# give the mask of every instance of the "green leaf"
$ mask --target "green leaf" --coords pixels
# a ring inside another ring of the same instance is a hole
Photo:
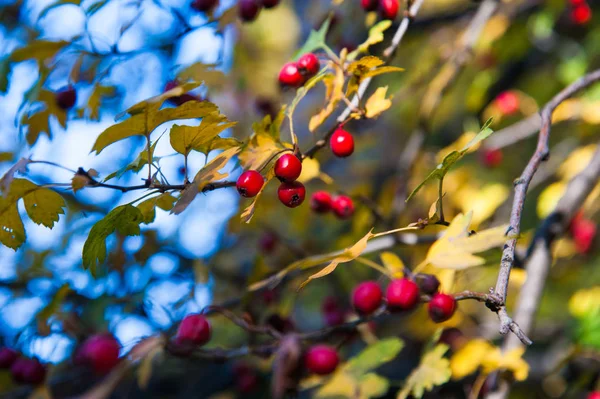
[[[173,207],[177,199],[168,193],[164,193],[156,197],[150,198],[144,201],[137,205],[137,208],[141,211],[143,219],[142,223],[146,224],[150,224],[155,220],[156,214],[156,207],[166,211],[170,211]]]
[[[226,81],[225,75],[222,71],[215,69],[216,65],[199,63],[195,63],[178,72],[178,78],[182,81],[186,81],[190,80],[198,82],[202,81],[206,85],[212,88],[222,86]]]
[[[167,99],[180,96],[200,86],[203,82],[188,82],[155,96],[140,102],[132,106],[124,112],[116,116],[116,120],[122,118],[125,114],[134,115],[147,111],[156,111]]]
[[[403,340],[394,337],[380,340],[366,348],[361,353],[354,357],[345,364],[344,370],[357,378],[370,371],[375,369],[392,360],[398,355],[404,346]]]
[[[106,239],[112,234],[116,232],[125,236],[132,236],[140,234],[140,226],[144,218],[142,212],[134,206],[127,204],[118,207],[109,212],[106,216],[95,224],[92,228],[83,248],[82,260],[84,268],[91,270],[93,276],[96,274],[96,267],[104,263],[107,256]]]
[[[9,57],[5,57],[1,59],[0,60],[0,93],[5,94],[7,91],[8,87],[9,79],[8,79],[10,71],[10,59]]]
[[[99,121],[100,117],[99,116],[100,107],[103,99],[107,97],[112,97],[115,93],[115,86],[104,86],[97,83],[94,86],[94,88],[87,102],[87,115],[91,121]]]
[[[108,181],[114,178],[120,178],[129,171],[139,172],[144,166],[148,164],[148,151],[145,147],[138,155],[134,161],[128,164],[122,168],[108,175],[104,180],[104,182]],[[150,157],[155,160],[154,153],[158,140],[156,140],[150,147]]]
[[[62,48],[70,43],[66,41],[55,41],[38,40],[31,42],[24,47],[19,48],[12,52],[10,58],[12,62],[19,62],[34,59],[39,62],[43,62],[54,57]]]
[[[323,23],[319,30],[317,31],[312,30],[303,46],[294,54],[293,59],[296,60],[305,54],[324,48],[326,44],[326,36],[330,26],[331,22],[331,17],[328,17]]]
[[[207,101],[189,101],[176,108],[166,108],[158,111],[159,105],[155,104],[147,108],[146,112],[136,114],[125,120],[108,128],[99,135],[92,149],[98,154],[109,145],[124,139],[138,135],[143,136],[149,135],[155,129],[162,124],[169,121],[179,119],[184,119],[201,118],[218,111],[217,106]]]
[[[57,105],[54,93],[48,90],[40,89],[31,93],[37,95],[37,99],[31,99],[32,102],[38,102],[43,104],[42,109],[32,115],[24,115],[21,121],[22,125],[29,127],[26,136],[27,142],[31,145],[35,144],[41,134],[44,133],[51,139],[50,120],[54,117],[64,129],[66,128],[67,122],[67,113]]]
[[[206,148],[209,143],[223,131],[228,128],[234,126],[237,122],[230,122],[225,116],[216,112],[203,118],[200,126],[185,126],[175,125],[171,128],[170,135],[170,140],[172,148],[179,153],[187,156],[191,150],[200,151]]]
[[[32,221],[38,225],[42,225],[48,228],[52,228],[55,223],[59,221],[59,215],[64,213],[63,209],[66,205],[64,199],[57,193],[49,189],[42,188],[38,188],[23,197],[26,212]]]

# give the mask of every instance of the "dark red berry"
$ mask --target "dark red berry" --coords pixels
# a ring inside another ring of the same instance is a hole
[[[343,195],[335,197],[332,204],[332,208],[334,213],[337,217],[342,219],[346,219],[352,216],[355,210],[353,202],[351,198]]]
[[[502,163],[503,159],[503,153],[501,149],[490,149],[484,148],[481,152],[481,163],[486,167],[491,169],[498,167]]]
[[[77,98],[77,94],[75,88],[71,86],[66,87],[60,90],[55,93],[55,99],[57,104],[60,109],[66,110],[70,109],[75,105]]]
[[[178,344],[200,346],[205,344],[211,339],[211,327],[209,321],[203,315],[197,314],[193,314],[185,317],[180,324],[175,339]]]
[[[588,394],[587,399],[600,399],[600,391],[595,391]]]
[[[11,367],[11,374],[14,381],[18,383],[38,385],[44,382],[46,374],[46,368],[36,359],[19,358],[15,360]]]
[[[259,0],[238,0],[238,12],[239,16],[243,21],[247,22],[254,21],[257,17],[260,11],[262,6],[259,2]]]
[[[322,305],[322,311],[325,323],[328,326],[335,326],[341,324],[345,321],[345,314],[344,310],[340,305],[338,301],[335,297],[331,296],[325,299]]]
[[[297,62],[297,67],[301,74],[308,77],[312,77],[318,73],[320,66],[319,61],[315,54],[311,53],[307,53],[300,57]]]
[[[386,295],[387,301],[387,305],[390,310],[409,310],[415,307],[419,300],[419,289],[416,283],[406,278],[392,280],[387,288]]]
[[[11,366],[19,356],[18,352],[10,348],[5,347],[1,347],[3,348],[0,348],[0,369],[7,369],[11,367]]]
[[[202,12],[206,12],[211,10],[217,6],[219,2],[219,0],[193,0],[191,4],[191,6],[194,10]]]
[[[592,11],[588,4],[582,3],[583,4],[578,4],[574,6],[571,12],[571,18],[573,22],[578,25],[585,25],[591,20],[592,16]]]
[[[316,191],[311,197],[310,205],[312,210],[317,213],[325,213],[331,210],[332,206],[332,197],[328,192],[324,191]]]
[[[267,233],[263,234],[259,241],[259,247],[262,252],[266,253],[270,253],[274,250],[276,245],[278,241],[278,237],[274,234],[270,232],[265,232]]]
[[[302,204],[305,198],[306,191],[304,185],[299,182],[295,181],[293,182],[284,182],[279,186],[278,191],[278,197],[281,202],[287,207],[294,208]]]
[[[256,196],[260,191],[264,184],[264,179],[260,173],[256,171],[252,170],[248,170],[241,174],[236,182],[236,186],[238,191],[241,196],[249,198]]]
[[[83,343],[78,352],[77,357],[80,362],[89,366],[98,374],[105,374],[112,370],[119,362],[119,355],[121,347],[115,337],[109,334],[98,334],[90,337]]]
[[[496,106],[502,115],[511,115],[515,113],[519,110],[520,106],[520,101],[518,95],[513,91],[504,91],[498,95],[494,101]]]
[[[280,0],[262,0],[262,4],[264,8],[269,9],[277,6],[280,2]]]
[[[429,274],[418,274],[414,277],[419,287],[421,292],[428,295],[432,295],[438,292],[440,283],[436,276]]]
[[[326,345],[317,345],[310,348],[305,355],[305,364],[308,370],[319,375],[327,375],[332,373],[337,367],[339,363],[339,358],[336,350]]]
[[[287,153],[278,158],[274,168],[275,174],[281,181],[295,181],[300,176],[302,169],[302,163],[296,155],[289,153]]]
[[[394,20],[396,18],[399,8],[399,0],[379,0],[379,8],[382,19]]]
[[[284,65],[281,70],[279,76],[279,82],[282,87],[290,87],[297,88],[303,85],[305,78],[300,72],[296,63],[290,62]]]
[[[243,394],[250,394],[255,391],[258,387],[259,381],[255,372],[248,373],[242,374],[237,377],[235,381],[237,390]]]
[[[451,296],[446,294],[440,293],[436,293],[432,298],[428,306],[428,312],[430,317],[434,322],[439,323],[443,322],[451,318],[454,313],[456,309],[456,300]]]
[[[347,131],[339,127],[332,135],[330,139],[330,146],[332,151],[336,156],[341,157],[348,157],[353,153],[354,149],[354,140],[352,135]]]
[[[360,314],[371,314],[380,307],[383,297],[382,291],[379,285],[374,281],[367,281],[359,284],[354,290],[352,296],[352,303],[355,310]]]
[[[378,0],[361,0],[361,6],[364,10],[368,12],[377,10],[378,4]]]

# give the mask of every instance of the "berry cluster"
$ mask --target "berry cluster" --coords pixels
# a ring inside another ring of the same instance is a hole
[[[350,197],[343,195],[332,197],[332,195],[325,191],[316,191],[311,197],[310,206],[314,212],[322,214],[331,211],[340,219],[346,219],[352,216],[355,210],[353,201]]]
[[[592,11],[586,0],[570,0],[571,9],[570,12],[571,21],[577,25],[585,25],[591,20],[592,16]]]
[[[0,350],[0,369],[9,369],[12,377],[16,383],[25,384],[38,385],[44,382],[46,375],[46,367],[40,363],[37,359],[33,359],[21,357],[17,351],[3,346]]]
[[[300,57],[297,62],[289,62],[284,65],[280,71],[279,76],[279,82],[282,87],[298,88],[305,84],[307,80],[317,74],[320,68],[320,64],[318,59],[314,53],[307,53]]]
[[[277,6],[280,2],[280,0],[238,0],[238,14],[241,20],[245,22],[250,22],[255,20],[258,16],[262,8],[268,9]],[[193,0],[191,4],[192,9],[202,12],[211,12],[218,4],[220,0]]]
[[[382,19],[394,20],[396,17],[400,7],[400,3],[399,0],[361,0],[361,6],[365,11],[369,12],[374,11],[378,11]]]

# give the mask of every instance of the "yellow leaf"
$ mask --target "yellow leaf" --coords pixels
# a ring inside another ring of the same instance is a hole
[[[591,288],[579,290],[569,299],[569,310],[572,315],[579,318],[585,317],[587,315],[596,312],[600,310],[600,286],[596,286]]]
[[[359,75],[363,75],[370,71],[371,69],[379,66],[384,64],[384,61],[374,56],[365,56],[360,59],[351,63],[348,66],[347,71],[352,74]]]
[[[254,215],[255,209],[259,199],[267,186],[270,180],[271,180],[276,176],[272,167],[268,172],[265,178],[265,182],[264,182],[263,186],[257,195],[253,198],[252,202],[242,213],[240,217],[243,223],[249,223]]]
[[[64,47],[70,43],[67,41],[53,41],[37,40],[31,42],[24,47],[14,50],[10,56],[11,60],[14,62],[19,62],[32,59],[36,59],[38,62],[42,62],[53,57]]]
[[[554,210],[560,199],[565,192],[567,184],[562,181],[553,183],[547,186],[538,197],[537,206],[537,214],[540,219],[543,219],[550,215]]]
[[[188,155],[192,150],[201,151],[224,130],[235,125],[237,122],[231,122],[223,115],[218,112],[215,112],[203,117],[200,126],[184,126],[174,125],[170,131],[170,143],[174,150],[183,155]]]
[[[383,252],[380,256],[383,263],[385,267],[389,270],[391,275],[395,278],[399,278],[403,277],[404,273],[404,268],[405,266],[402,260],[395,254],[391,252]]]
[[[582,120],[589,124],[600,124],[600,116],[597,111],[600,106],[600,101],[587,102],[583,102],[583,107],[581,111],[581,116]]]
[[[388,20],[384,20],[371,27],[369,31],[369,35],[366,41],[359,45],[356,50],[348,54],[348,59],[353,60],[361,53],[367,52],[370,46],[382,42],[384,38],[384,32],[392,25],[392,21]]]
[[[274,162],[276,155],[281,152],[286,148],[279,142],[270,135],[263,133],[259,133],[252,136],[248,142],[243,148],[239,156],[240,163],[245,170],[259,170],[265,167],[268,162]]]
[[[315,178],[317,178],[321,175],[319,161],[314,158],[307,158],[302,161],[302,171],[300,176],[297,180],[305,184],[307,182]]]
[[[373,118],[379,116],[383,112],[390,108],[392,104],[391,100],[392,96],[386,98],[388,86],[383,87],[379,87],[367,101],[365,105],[367,118]]]
[[[589,163],[597,147],[597,144],[591,144],[586,146],[581,147],[570,153],[569,157],[562,163],[558,171],[558,175],[565,180],[569,180],[584,170]]]
[[[430,391],[436,386],[444,384],[450,379],[451,373],[449,360],[443,357],[448,350],[448,346],[444,344],[438,344],[423,356],[419,365],[416,369],[412,371],[405,383],[404,387],[398,394],[397,399],[405,399],[411,394],[417,398],[421,398],[426,391]]]
[[[525,347],[516,348],[504,354],[500,348],[494,347],[491,351],[490,350],[482,360],[482,372],[485,374],[489,374],[497,370],[509,370],[517,381],[522,381],[527,378],[529,371],[529,365],[521,358],[525,351]]]
[[[454,193],[454,202],[459,205],[463,212],[473,211],[473,215],[472,224],[476,226],[486,220],[493,215],[498,207],[503,204],[508,197],[510,190],[505,186],[499,183],[487,184],[481,188],[474,185],[469,185],[461,189]]]
[[[452,378],[456,380],[461,379],[473,373],[479,369],[484,357],[495,347],[487,341],[482,339],[474,339],[465,344],[462,348],[452,355],[450,362],[450,366],[452,373]]]
[[[319,113],[311,117],[309,124],[309,130],[313,132],[324,123],[324,122],[335,110],[338,104],[342,99],[344,95],[343,89],[345,81],[344,72],[342,68],[338,65],[330,62],[331,69],[332,67],[336,75],[327,75],[322,79],[327,88],[326,98],[327,104]]]

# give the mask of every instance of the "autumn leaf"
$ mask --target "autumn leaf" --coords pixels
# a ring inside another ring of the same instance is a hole
[[[404,388],[397,394],[397,399],[406,399],[410,394],[416,398],[421,398],[426,391],[431,391],[434,387],[446,383],[451,377],[450,363],[448,359],[444,358],[444,354],[448,351],[448,346],[444,344],[438,344],[431,350],[424,354],[418,367],[412,371],[405,383]]]
[[[270,131],[261,129],[259,130],[255,130],[255,133],[251,136],[246,144],[242,148],[238,158],[242,167],[247,170],[260,170],[266,167],[268,162],[274,162],[274,157],[286,149],[281,143],[278,138],[274,138]],[[258,128],[255,124],[254,129]]]
[[[36,143],[40,135],[44,133],[50,138],[51,138],[50,120],[54,118],[58,121],[61,127],[66,128],[67,118],[66,111],[59,107],[56,101],[54,93],[44,89],[40,89],[34,102],[41,103],[41,109],[33,114],[24,114],[20,121],[23,126],[28,126],[26,137],[28,144],[32,145]]]
[[[331,68],[334,70],[334,74],[327,74],[321,79],[326,86],[327,90],[326,97],[326,106],[318,113],[311,118],[309,124],[309,130],[313,132],[324,123],[324,122],[335,110],[337,106],[344,96],[344,91],[343,91],[345,80],[343,68],[336,64],[330,63]]]
[[[466,344],[456,352],[452,356],[450,360],[450,366],[452,373],[452,378],[456,380],[461,379],[477,371],[481,365],[483,359],[493,347],[488,341],[481,339],[473,339]]]
[[[170,211],[173,207],[177,199],[168,193],[163,193],[158,196],[147,199],[136,206],[141,211],[142,215],[142,223],[146,224],[150,224],[155,220],[157,207],[165,211]]]
[[[235,125],[237,122],[230,122],[225,116],[217,112],[203,117],[200,126],[185,126],[175,125],[171,128],[169,136],[171,145],[176,152],[187,156],[193,150],[200,152],[208,146],[222,131]]]
[[[404,270],[405,266],[402,260],[395,254],[391,252],[384,252],[380,254],[380,256],[382,261],[385,268],[389,271],[390,275],[394,278],[402,278],[404,274]]]
[[[392,25],[392,21],[385,20],[378,23],[369,29],[369,34],[367,40],[358,46],[355,50],[348,54],[348,60],[353,61],[359,54],[368,52],[369,47],[375,44],[382,42],[384,38],[384,32]]]
[[[387,73],[394,72],[399,72],[405,69],[393,66],[385,66],[378,68],[380,66],[384,64],[384,61],[377,57],[373,56],[365,56],[358,60],[353,62],[348,66],[347,71],[352,75],[348,83],[346,90],[346,96],[349,97],[356,92],[363,79],[376,76]]]
[[[154,160],[158,159],[154,157],[154,153],[158,140],[150,145],[150,151],[146,148],[140,151],[138,155],[135,160],[116,171],[108,175],[104,180],[104,182],[108,181],[114,178],[120,179],[127,171],[132,171],[136,173],[140,171],[143,167],[149,163],[148,161],[149,157]]]
[[[386,98],[388,86],[384,87],[379,87],[367,101],[365,105],[366,112],[365,115],[368,118],[374,118],[378,116],[385,111],[390,108],[392,104],[391,100],[392,96]]]
[[[104,86],[96,83],[87,101],[86,114],[90,120],[95,121],[99,121],[100,117],[100,108],[102,101],[104,98],[113,96],[115,93],[115,86]]]
[[[600,311],[600,285],[586,289],[579,290],[572,295],[568,303],[569,311],[574,317],[580,318],[584,317],[588,314],[592,314],[596,312]]]
[[[23,47],[17,49],[13,51],[10,57],[11,61],[16,62],[21,62],[27,60],[35,59],[40,63],[42,63],[49,59],[53,58],[53,57],[70,42],[66,41],[56,41],[36,40]]]
[[[186,81],[190,80],[198,82],[204,82],[204,84],[212,88],[216,88],[222,86],[226,81],[225,75],[222,71],[215,69],[216,65],[202,63],[198,62],[191,65],[181,70],[178,74],[178,78],[182,81]]]
[[[134,115],[142,113],[146,111],[155,112],[168,98],[178,97],[200,86],[203,82],[187,82],[164,92],[158,95],[142,101],[132,106],[120,114],[116,116],[117,120],[124,116],[125,114]]]
[[[250,223],[250,222],[254,215],[258,201],[266,188],[268,184],[275,176],[274,169],[270,168],[265,177],[265,181],[261,189],[257,195],[253,199],[250,205],[246,207],[240,216],[241,221],[245,223]]]

